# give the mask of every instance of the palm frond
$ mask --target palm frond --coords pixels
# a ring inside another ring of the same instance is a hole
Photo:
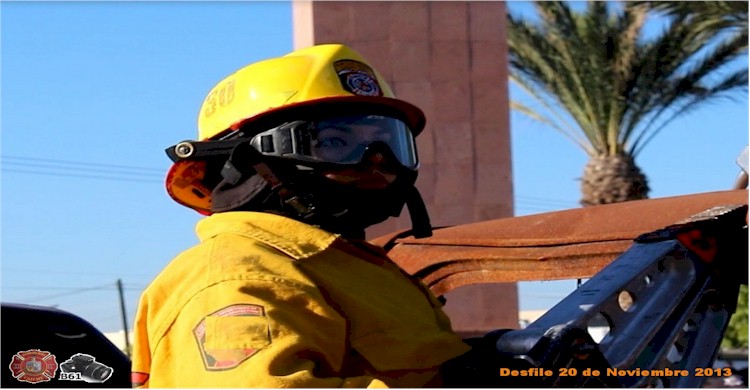
[[[695,30],[742,30],[747,31],[748,27],[748,1],[634,1],[632,3],[636,5],[643,6],[674,19],[689,19]]]
[[[586,92],[585,82],[596,72],[592,71],[587,56],[575,48],[584,45],[582,38],[577,30],[578,24],[569,8],[562,2],[540,2],[535,4],[544,24],[541,28],[509,15],[509,36],[511,72],[516,78],[524,80],[536,89],[547,90],[554,99],[569,112],[579,125],[583,133],[590,141],[595,149],[605,149],[604,140],[597,122],[599,117],[594,107],[592,96]]]
[[[636,132],[634,127],[623,132],[622,138],[624,143],[628,141],[630,136],[635,136],[634,140],[628,149],[634,151],[648,143],[655,134],[649,136],[650,132],[659,133],[663,127],[651,128],[658,120],[663,120],[661,114],[670,111],[681,114],[685,114],[694,108],[711,99],[712,95],[723,96],[728,91],[747,89],[747,69],[734,72],[727,76],[719,77],[719,72],[740,55],[744,50],[744,43],[747,39],[747,34],[743,33],[738,36],[723,42],[711,49],[700,58],[695,58],[701,49],[691,48],[692,52],[685,61],[685,65],[675,71],[680,73],[661,82],[658,96],[654,96],[654,107],[648,111],[651,118],[643,125],[643,117],[636,123],[641,125]],[[667,124],[678,116],[672,114],[663,124]],[[719,80],[707,80],[712,77]]]
[[[690,11],[669,11],[670,23],[653,37],[646,38],[643,32],[649,9],[654,9],[652,2],[639,1],[622,3],[619,7],[611,2],[589,2],[582,13],[573,12],[565,2],[535,2],[540,21],[533,23],[510,13],[508,19],[509,58],[511,78],[536,100],[553,102],[568,113],[575,124],[573,132],[567,125],[554,127],[572,139],[589,140],[589,147],[583,149],[592,155],[637,152],[677,116],[685,114],[716,98],[726,97],[747,84],[747,76],[738,71],[722,76],[728,66],[747,50],[747,10],[724,1],[718,8],[709,2],[694,2]],[[711,21],[699,19],[698,15],[714,15]],[[547,123],[560,118],[546,116]],[[547,111],[556,112],[547,106]]]
[[[574,126],[569,123],[550,103],[547,99],[550,96],[539,92],[540,90],[528,85],[526,80],[517,78],[512,75],[510,77],[511,81],[528,95],[541,105],[545,112],[531,108],[517,101],[511,101],[511,109],[517,110],[532,119],[550,126],[580,147],[588,154],[595,154],[590,143],[585,143],[586,139],[579,135]]]
[[[731,99],[735,96],[730,92],[748,88],[748,68],[744,68],[736,71],[726,77],[720,82],[709,89],[696,89],[692,95],[686,95],[682,98],[687,100],[676,108],[672,114],[667,119],[662,121],[659,126],[650,130],[641,132],[632,144],[630,151],[631,155],[636,156],[641,152],[643,148],[673,120],[680,116],[696,110],[703,107],[713,101],[721,99]],[[649,125],[653,124],[653,120]]]

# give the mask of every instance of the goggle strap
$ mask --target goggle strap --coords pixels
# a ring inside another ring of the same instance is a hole
[[[314,214],[314,207],[305,199],[296,195],[286,187],[283,183],[268,165],[262,161],[263,155],[246,139],[234,146],[229,157],[222,168],[221,175],[226,181],[234,185],[238,183],[245,174],[244,168],[252,166],[257,174],[271,186],[271,190],[277,193],[283,203],[290,206],[302,217],[306,219]]]
[[[306,219],[310,217],[314,214],[314,207],[305,199],[295,194],[283,185],[283,183],[268,165],[263,162],[259,161],[252,166],[260,176],[270,185],[272,190],[276,192],[284,204],[291,206],[302,218]]]
[[[275,151],[274,144],[273,135],[261,135],[260,138],[260,151],[263,153],[271,153]]]
[[[288,194],[289,191],[284,187],[279,179],[273,172],[264,162],[259,162],[253,165],[253,166],[258,174],[270,185],[272,190],[279,192],[279,194],[283,196]]]
[[[241,178],[243,174],[243,167],[247,167],[252,166],[259,175],[270,185],[272,190],[283,192],[287,191],[283,186],[281,181],[273,172],[268,165],[262,161],[262,154],[245,139],[245,142],[238,144],[232,151],[230,156],[227,160],[222,171],[222,176],[232,184],[236,184]]]
[[[415,186],[413,186],[407,190],[406,197],[406,204],[408,208],[412,224],[411,234],[416,238],[424,238],[432,236],[432,228],[428,213],[424,202],[418,190]]]
[[[256,171],[270,184],[272,188],[278,195],[284,204],[293,208],[300,217],[307,219],[313,216],[315,212],[315,208],[307,198],[296,195],[283,184],[265,163],[260,163],[255,166]]]
[[[221,172],[222,177],[228,182],[233,185],[236,185],[241,179],[243,175],[241,171],[228,159],[223,166]]]
[[[294,127],[295,121],[291,124],[286,124],[257,134],[250,139],[250,144],[262,153],[266,155],[281,156],[288,154],[296,153],[295,144],[300,144],[299,134]]]
[[[237,184],[247,172],[246,171],[248,167],[253,166],[259,162],[260,153],[247,142],[247,140],[242,140],[242,142],[237,143],[230,153],[222,168],[221,175],[226,181],[233,185]]]

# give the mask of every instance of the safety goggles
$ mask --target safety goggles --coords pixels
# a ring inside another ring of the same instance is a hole
[[[403,121],[391,117],[378,115],[352,115],[317,120],[289,122],[275,128],[256,134],[251,138],[250,143],[254,148],[265,155],[289,158],[303,161],[342,164],[356,164],[362,161],[369,147],[376,143],[385,144],[401,164],[410,169],[416,169],[418,162],[413,134]]]

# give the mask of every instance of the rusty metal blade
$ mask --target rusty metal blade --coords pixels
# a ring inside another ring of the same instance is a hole
[[[391,258],[408,272],[420,277],[438,295],[467,284],[583,278],[593,275],[627,249],[638,236],[670,225],[713,207],[748,204],[748,191],[743,189],[627,202],[518,217],[506,218],[436,229],[432,237],[417,239],[410,237],[395,239],[395,245],[388,251]],[[396,234],[371,240],[376,244],[385,246]]]

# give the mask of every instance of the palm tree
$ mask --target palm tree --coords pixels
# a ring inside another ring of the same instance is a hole
[[[670,17],[684,19],[690,18],[691,23],[695,29],[704,30],[738,30],[747,32],[748,28],[748,1],[637,1],[634,3],[641,3],[645,5],[650,9],[664,14]]]
[[[728,72],[727,65],[747,50],[747,29],[731,34],[721,29],[697,29],[690,14],[674,14],[667,25],[652,38],[643,32],[648,15],[649,4],[630,2],[617,3],[590,1],[583,12],[574,12],[566,2],[534,2],[539,21],[530,21],[509,13],[508,24],[510,78],[540,105],[538,109],[513,101],[512,107],[556,129],[584,150],[590,158],[583,171],[581,204],[585,206],[647,198],[649,189],[647,179],[635,162],[638,153],[672,120],[718,98],[729,97],[738,89],[746,89],[748,82],[747,68]]]

